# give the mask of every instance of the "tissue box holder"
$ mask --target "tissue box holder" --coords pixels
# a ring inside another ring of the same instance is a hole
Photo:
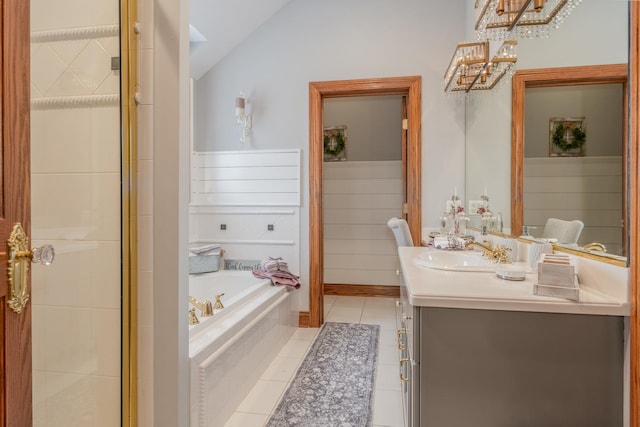
[[[567,256],[563,255],[543,254],[538,265],[538,283],[534,284],[534,295],[557,297],[577,301],[579,300],[579,290],[576,273],[575,266],[572,260]]]
[[[189,255],[189,274],[199,274],[204,273],[215,272],[219,270],[221,256],[220,252],[215,252],[202,255]]]

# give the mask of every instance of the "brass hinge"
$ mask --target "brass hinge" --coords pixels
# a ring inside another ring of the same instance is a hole
[[[404,130],[408,130],[408,119],[403,119],[402,122],[402,129]]]
[[[402,213],[404,214],[408,214],[408,203],[404,203],[402,209]]]

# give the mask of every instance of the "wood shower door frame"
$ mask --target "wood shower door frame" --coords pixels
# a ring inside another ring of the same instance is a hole
[[[320,327],[324,321],[324,308],[323,299],[324,277],[323,273],[324,261],[323,250],[323,141],[324,111],[323,100],[327,98],[385,95],[407,95],[408,130],[407,135],[407,201],[408,223],[415,245],[419,244],[421,235],[421,76],[402,77],[315,82],[309,83],[309,124],[310,128],[309,147],[309,327]]]

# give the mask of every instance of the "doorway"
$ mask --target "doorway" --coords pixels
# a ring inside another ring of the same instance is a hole
[[[324,118],[324,100],[328,98],[385,95],[406,95],[407,113],[406,185],[407,202],[405,211],[410,230],[416,245],[419,241],[421,234],[421,99],[421,76],[320,82],[309,83],[310,121],[309,164],[310,190],[309,224],[310,256],[309,325],[317,328],[324,322],[324,267],[323,180],[324,144],[323,140]]]

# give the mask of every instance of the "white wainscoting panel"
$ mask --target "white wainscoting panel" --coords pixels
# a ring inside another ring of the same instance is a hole
[[[301,150],[290,150],[195,152],[192,158],[192,184],[190,218],[190,242],[218,242],[224,250],[224,259],[260,260],[266,257],[281,257],[288,262],[290,270],[296,274],[300,274],[300,172]]]
[[[286,150],[240,151],[194,152],[192,158],[191,204],[213,206],[300,206],[300,172],[301,150]]]
[[[192,206],[190,218],[190,233],[192,242],[210,242],[219,243],[224,250],[224,259],[249,259],[260,260],[267,257],[281,257],[288,262],[290,271],[300,275],[299,256],[299,242],[300,228],[298,207],[290,208],[252,207],[235,208]],[[273,231],[269,230],[269,225],[273,225]]]
[[[536,227],[532,234],[540,236],[547,218],[554,217],[565,220],[580,219],[586,224],[579,240],[579,245],[595,242],[603,243],[612,252],[621,253],[623,241],[621,222],[623,218],[623,161],[621,157],[555,157],[551,158],[525,158],[524,175],[524,224]]]
[[[392,217],[401,215],[402,196],[401,191],[401,161],[363,161],[361,162],[324,162],[324,282],[334,284],[356,284],[397,286],[400,282],[396,272],[399,266],[396,243],[393,234],[385,223]]]

